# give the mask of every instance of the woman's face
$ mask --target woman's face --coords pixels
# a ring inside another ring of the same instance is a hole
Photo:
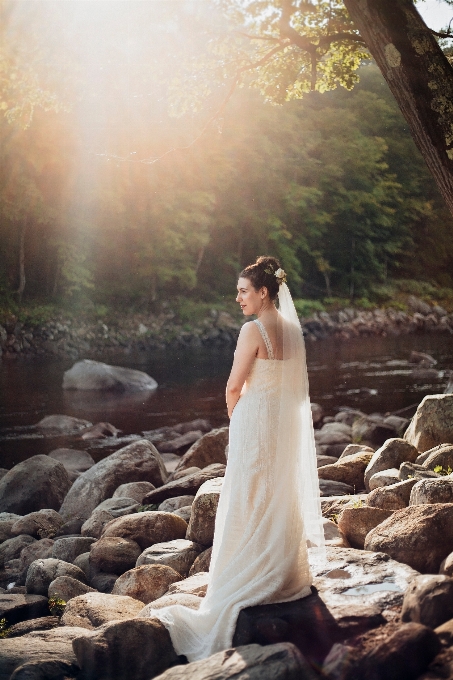
[[[239,278],[237,287],[238,293],[236,300],[240,305],[244,315],[249,316],[258,314],[263,305],[263,301],[267,294],[267,288],[263,287],[257,292],[248,278]]]

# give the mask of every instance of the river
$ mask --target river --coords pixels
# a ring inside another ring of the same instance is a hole
[[[65,391],[61,387],[63,374],[74,362],[49,358],[22,359],[0,363],[0,467],[7,468],[37,453],[47,453],[58,446],[68,445],[64,438],[41,437],[30,427],[46,415],[59,413],[87,419],[92,422],[109,421],[127,435],[201,417],[209,419],[214,427],[228,423],[224,403],[224,390],[232,359],[232,349],[222,350],[203,350],[165,351],[124,355],[104,361],[145,371],[157,380],[159,388],[151,394],[117,395],[113,394]],[[333,338],[307,344],[307,354],[311,399],[324,407],[326,413],[333,415],[340,406],[356,407],[366,412],[393,412],[418,402],[427,394],[443,392],[449,371],[453,369],[453,338],[444,334],[411,335],[396,337],[368,337],[342,343]],[[408,361],[411,350],[429,353],[437,360],[438,376],[427,381],[416,378]],[[93,457],[100,460],[107,452],[101,448]],[[73,440],[69,444],[73,449],[82,446]]]

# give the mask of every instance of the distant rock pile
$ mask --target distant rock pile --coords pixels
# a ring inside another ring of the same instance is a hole
[[[293,602],[245,608],[239,615],[232,649],[188,665],[175,653],[167,629],[148,612],[175,603],[198,609],[207,589],[216,512],[227,462],[228,427],[213,429],[201,419],[148,433],[96,463],[83,450],[59,449],[48,455],[34,456],[5,472],[0,480],[0,620],[0,679],[107,680],[168,680],[259,677],[286,680],[333,680],[386,679],[429,680],[452,677],[453,657],[453,394],[425,396],[411,421],[397,416],[371,416],[346,408],[333,417],[324,417],[320,406],[312,405],[328,562],[312,556],[313,595]],[[40,422],[40,427],[64,427],[85,432],[92,424],[53,415]]]

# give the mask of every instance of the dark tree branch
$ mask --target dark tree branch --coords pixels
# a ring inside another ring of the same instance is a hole
[[[349,40],[360,44],[365,45],[365,42],[362,37],[358,34],[351,33],[347,32],[339,32],[339,33],[327,35],[320,38],[318,43],[318,47],[324,48],[328,48],[334,42],[347,41]]]

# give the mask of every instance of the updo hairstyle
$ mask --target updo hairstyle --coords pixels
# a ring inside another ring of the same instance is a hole
[[[257,258],[256,262],[248,266],[241,271],[239,278],[245,278],[250,280],[255,290],[259,291],[263,286],[267,288],[271,300],[276,300],[279,290],[279,282],[274,273],[282,266],[276,258],[268,256],[262,256]]]

